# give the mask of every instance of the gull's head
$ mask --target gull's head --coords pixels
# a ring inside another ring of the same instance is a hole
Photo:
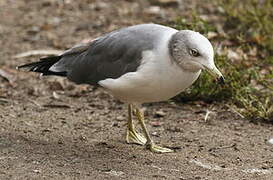
[[[172,36],[169,45],[170,53],[175,62],[180,66],[183,70],[191,72],[198,72],[203,69],[207,70],[210,74],[217,78],[220,83],[224,83],[224,78],[220,71],[216,68],[214,61],[214,53],[213,48],[211,44],[208,39],[199,33],[189,30],[181,30]]]

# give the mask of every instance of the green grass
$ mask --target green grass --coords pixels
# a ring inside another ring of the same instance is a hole
[[[224,75],[226,79],[226,84],[222,87],[218,85],[213,80],[207,73],[203,73],[194,85],[187,91],[179,95],[176,99],[183,102],[187,101],[202,100],[208,102],[218,101],[227,103],[234,107],[240,113],[246,118],[254,120],[265,120],[269,122],[273,122],[273,58],[272,54],[273,50],[272,34],[273,30],[273,4],[266,0],[264,4],[259,4],[257,0],[242,1],[228,0],[218,0],[218,5],[225,11],[220,15],[223,22],[223,28],[226,35],[223,37],[219,36],[215,41],[220,41],[227,38],[233,44],[226,48],[235,49],[240,48],[246,56],[240,60],[233,62],[224,55],[216,54],[215,59],[217,65]],[[192,19],[188,21],[180,17],[173,23],[175,28],[180,29],[192,29],[206,35],[210,32],[217,32],[214,24],[210,24],[202,19],[195,13],[193,13]],[[249,54],[256,49],[257,51],[254,56]]]
[[[265,1],[257,0],[217,0],[219,5],[223,8],[227,16],[226,23],[225,27],[230,30],[234,33],[239,33],[243,35],[243,41],[250,43],[254,43],[257,45],[267,49],[273,51],[273,40],[272,35],[273,25],[272,21],[273,17],[273,1],[269,0],[263,0]]]

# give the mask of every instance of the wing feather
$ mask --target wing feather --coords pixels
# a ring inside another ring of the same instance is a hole
[[[73,48],[62,55],[62,59],[54,65],[53,69],[67,72],[67,77],[72,81],[79,84],[85,83],[86,84],[96,85],[101,80],[109,78],[117,78],[128,72],[136,72],[139,65],[140,65],[143,51],[154,49],[157,44],[157,41],[164,32],[172,29],[163,26],[151,24],[147,24],[145,25],[138,25],[114,31],[98,38],[91,42],[78,47]]]

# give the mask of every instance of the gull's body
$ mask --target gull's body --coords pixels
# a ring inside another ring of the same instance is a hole
[[[127,73],[116,79],[109,78],[101,81],[97,83],[112,93],[114,96],[122,101],[129,103],[140,103],[153,102],[164,101],[169,99],[178,94],[191,85],[198,77],[201,71],[193,72],[189,72],[181,71],[181,69],[171,58],[169,54],[168,42],[173,34],[178,31],[171,29],[164,35],[158,37],[158,44],[151,50],[147,50],[142,52],[142,56],[141,63],[136,72],[131,72]]]
[[[39,72],[45,75],[54,75],[65,76],[70,80],[78,84],[83,84],[97,85],[102,87],[122,101],[129,104],[129,116],[126,140],[133,143],[144,144],[153,151],[158,152],[171,152],[171,150],[154,145],[145,126],[143,119],[143,114],[139,108],[139,104],[147,102],[155,102],[167,100],[183,91],[188,87],[197,79],[200,74],[202,69],[207,69],[222,78],[221,74],[214,64],[213,59],[213,49],[209,41],[199,33],[187,30],[181,31],[165,26],[153,24],[143,24],[117,30],[97,38],[93,41],[83,44],[78,45],[68,50],[59,56],[45,58],[38,62],[20,66],[21,67],[29,67],[30,71]],[[145,136],[139,135],[135,130],[132,121],[132,114],[133,108],[136,108],[135,114],[139,120]]]

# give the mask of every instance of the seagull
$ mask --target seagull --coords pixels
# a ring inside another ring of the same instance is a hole
[[[173,28],[156,24],[140,24],[116,30],[101,36],[91,41],[79,44],[59,55],[42,58],[39,61],[19,66],[16,68],[26,68],[30,71],[37,72],[44,76],[53,75],[66,77],[71,81],[77,84],[87,84],[101,87],[118,99],[128,105],[128,118],[126,138],[126,142],[143,145],[152,152],[160,153],[173,152],[173,150],[168,148],[159,146],[154,143],[150,135],[144,122],[144,114],[140,104],[168,100],[186,89],[196,81],[202,70],[206,70],[212,75],[217,78],[220,83],[224,83],[224,77],[215,65],[213,48],[208,39],[199,33],[189,30],[177,30]],[[142,128],[143,134],[137,132],[133,120],[133,116],[135,116]]]

